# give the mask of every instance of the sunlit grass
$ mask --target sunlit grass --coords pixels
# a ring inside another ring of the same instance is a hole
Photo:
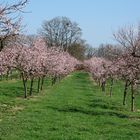
[[[136,140],[140,139],[140,115],[139,111],[132,113],[130,112],[129,97],[128,95],[127,99],[128,99],[126,107],[122,106],[123,86],[119,81],[115,81],[116,84],[114,86],[113,95],[110,99],[109,95],[109,83],[107,88],[106,95],[103,95],[98,85],[94,83],[91,80],[88,74],[84,72],[75,72],[58,83],[52,87],[51,86],[47,87],[48,83],[45,83],[45,88],[42,93],[38,94],[36,92],[36,86],[34,86],[34,93],[32,97],[25,99],[23,98],[22,83],[21,81],[0,82],[0,139],[3,140],[69,140],[132,140]],[[136,105],[138,111],[140,108],[139,95],[137,95]]]

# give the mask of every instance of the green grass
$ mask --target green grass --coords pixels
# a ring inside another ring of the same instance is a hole
[[[23,99],[23,94],[21,82],[16,80],[0,82],[0,140],[140,140],[140,114],[138,109],[140,108],[139,95],[137,95],[137,112],[132,113],[129,111],[130,105],[128,101],[126,108],[122,104],[122,92],[123,88],[122,83],[116,81],[114,87],[113,95],[111,99],[108,95],[108,87],[106,93],[107,95],[103,95],[99,87],[92,81],[87,73],[83,72],[75,72],[64,79],[52,87],[50,86],[46,87],[41,94],[37,95],[37,93],[31,98]],[[128,100],[130,98],[128,95]]]

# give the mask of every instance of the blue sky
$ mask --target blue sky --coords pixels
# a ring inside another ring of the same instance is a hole
[[[122,27],[126,25],[132,24],[136,25],[140,20],[140,0],[30,0],[29,3],[25,9],[26,11],[31,13],[29,13],[23,14],[23,23],[27,25],[26,28],[27,33],[32,34],[37,33],[37,31],[41,26],[42,22],[45,20],[49,20],[57,16],[64,16],[69,17],[72,21],[76,21],[82,29],[83,33],[83,38],[87,40],[88,43],[95,47],[102,43],[113,43],[113,39],[112,34],[114,32],[120,27]],[[10,2],[15,0],[9,0]]]

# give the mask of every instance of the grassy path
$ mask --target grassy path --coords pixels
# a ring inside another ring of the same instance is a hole
[[[1,98],[6,99],[1,103],[0,126],[0,140],[127,140],[140,140],[140,120],[138,116],[140,115],[139,113],[133,114],[127,111],[127,108],[122,107],[120,100],[120,96],[116,95],[111,99],[102,95],[101,95],[99,87],[98,87],[91,82],[88,74],[83,72],[77,72],[68,76],[63,80],[55,86],[44,91],[43,95],[42,95],[25,100],[20,98],[14,98],[6,96]],[[117,88],[116,90],[118,93],[119,91]],[[5,102],[7,98],[9,101]],[[7,109],[1,109],[5,107]]]

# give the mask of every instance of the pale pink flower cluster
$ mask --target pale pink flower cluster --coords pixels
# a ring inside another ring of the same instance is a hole
[[[126,53],[127,54],[124,54],[115,60],[111,62],[111,61],[106,60],[103,58],[94,57],[90,59],[85,61],[84,64],[87,70],[93,75],[94,79],[106,79],[111,77],[116,78],[122,79],[124,80],[135,81],[139,80],[140,76],[140,59],[131,55]]]
[[[90,72],[95,80],[105,81],[107,77],[108,78],[109,77],[109,73],[108,69],[109,71],[109,67],[111,64],[111,62],[107,60],[106,60],[103,58],[95,57],[90,58],[92,59],[86,60],[84,62],[85,68]]]
[[[55,48],[47,48],[45,42],[40,38],[36,38],[38,39],[35,39],[31,46],[29,46],[21,44],[17,44],[17,45],[4,48],[0,53],[0,73],[3,74],[10,68],[10,69],[14,69],[18,70],[22,73],[28,77],[37,77],[46,76],[47,74],[56,75],[66,75],[73,71],[76,64],[77,64],[77,60],[71,56],[66,52],[61,51],[61,50],[54,47]]]

